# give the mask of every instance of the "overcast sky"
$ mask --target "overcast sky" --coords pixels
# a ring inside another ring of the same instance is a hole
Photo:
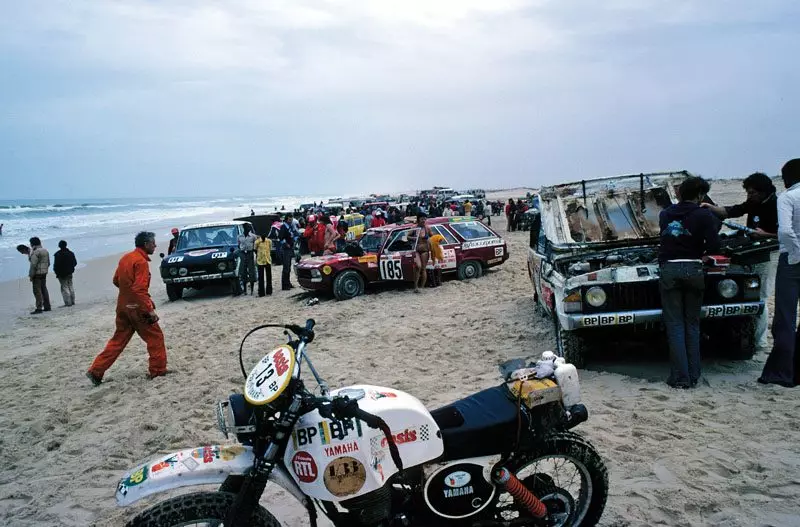
[[[284,0],[150,0],[0,0],[0,199],[268,194],[344,194],[426,188],[436,184],[460,188],[525,186],[633,172],[685,169],[711,177],[743,176],[758,169],[776,175],[785,160],[800,156],[800,75],[798,67],[800,4],[797,0],[577,0]]]

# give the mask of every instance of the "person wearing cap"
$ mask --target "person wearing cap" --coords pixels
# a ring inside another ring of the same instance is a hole
[[[386,225],[386,221],[382,210],[378,209],[375,213],[375,217],[372,223],[372,227],[381,227]]]
[[[168,255],[176,251],[179,235],[179,228],[172,228],[171,231],[173,237],[170,239],[168,249]]]
[[[67,242],[61,239],[58,244],[59,250],[54,253],[54,257],[53,270],[61,286],[61,291],[64,302],[64,307],[74,306],[75,301],[75,294],[73,284],[73,275],[77,262],[76,258],[73,252],[67,248]]]

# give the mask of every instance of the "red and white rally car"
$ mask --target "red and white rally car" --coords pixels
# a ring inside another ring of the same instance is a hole
[[[331,292],[339,300],[352,298],[363,294],[367,284],[379,282],[413,282],[416,247],[415,224],[392,225],[367,230],[359,242],[364,254],[360,256],[352,256],[344,253],[301,260],[295,267],[297,280],[303,288],[316,291]],[[480,277],[485,269],[502,264],[509,256],[506,242],[493,230],[473,217],[430,218],[427,222],[433,235],[440,234],[445,239],[440,245],[444,252],[443,272],[455,272],[461,280]]]

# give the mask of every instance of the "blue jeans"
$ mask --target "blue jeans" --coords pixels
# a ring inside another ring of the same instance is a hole
[[[765,364],[761,377],[766,382],[792,386],[796,383],[795,370],[797,368],[798,352],[796,344],[796,335],[797,327],[796,320],[798,304],[800,297],[800,264],[789,265],[787,254],[782,253],[779,257],[775,283],[775,311],[773,320],[772,331],[774,341],[773,348]]]
[[[670,353],[671,370],[668,385],[689,386],[696,384],[700,376],[700,317],[705,284],[705,279],[702,262],[666,262],[661,265],[660,288],[662,308],[662,317],[666,330]]]

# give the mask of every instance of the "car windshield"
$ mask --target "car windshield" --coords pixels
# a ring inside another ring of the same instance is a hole
[[[496,236],[481,223],[476,221],[471,221],[469,222],[454,222],[450,224],[451,228],[453,229],[466,240],[471,240]]]
[[[364,234],[359,243],[362,249],[366,252],[378,253],[386,238],[386,232],[369,231]]]
[[[205,247],[219,245],[232,245],[237,242],[238,234],[238,228],[234,225],[227,226],[194,228],[181,231],[178,240],[177,250],[181,250]]]

